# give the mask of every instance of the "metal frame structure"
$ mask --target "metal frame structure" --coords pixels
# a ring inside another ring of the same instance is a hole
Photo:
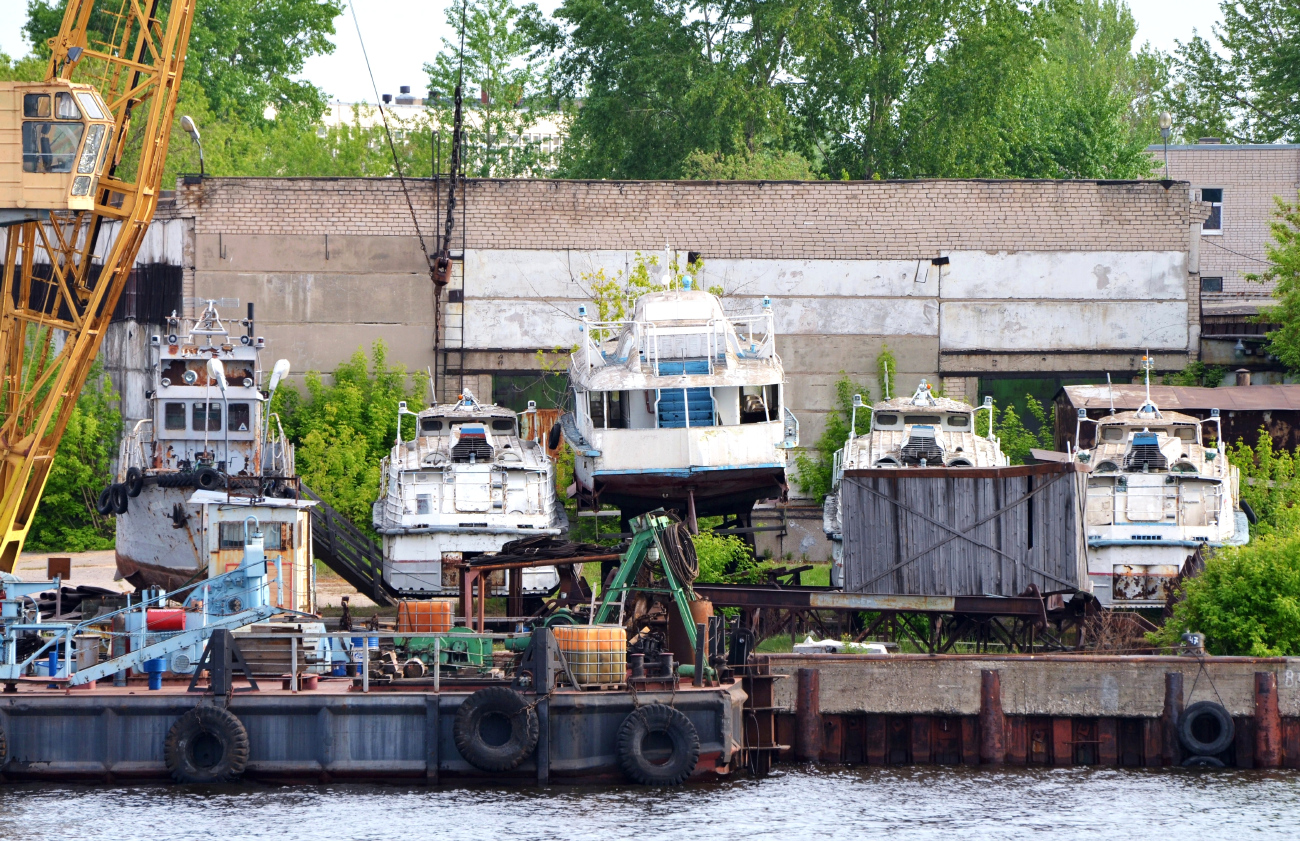
[[[196,0],[69,0],[59,33],[52,41],[46,80],[64,79],[91,83],[99,90],[115,123],[108,169],[100,179],[92,211],[51,212],[49,220],[10,226],[7,231],[0,303],[0,531],[0,570],[11,572],[21,551],[62,436],[101,343],[156,208]],[[128,149],[134,158],[135,180],[118,177],[117,169]],[[143,129],[132,133],[132,119],[143,112]],[[55,330],[67,335],[60,348],[56,343]],[[107,235],[114,239],[105,249],[99,240]],[[107,230],[104,223],[117,223],[116,232]],[[96,254],[104,254],[96,273]]]

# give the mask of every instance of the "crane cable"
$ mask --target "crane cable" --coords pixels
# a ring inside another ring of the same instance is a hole
[[[434,265],[430,258],[425,239],[422,233],[409,191],[407,187],[395,147],[383,104],[380,98],[361,32],[355,9],[355,0],[349,5],[367,69],[376,99],[390,152],[417,236],[432,280],[434,276]]]
[[[700,571],[696,549],[688,527],[682,522],[673,522],[661,532],[660,537],[663,553],[662,561],[671,571],[674,577],[681,586],[688,588],[698,577]]]

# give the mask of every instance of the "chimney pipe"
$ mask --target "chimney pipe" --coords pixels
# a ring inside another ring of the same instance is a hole
[[[1242,368],[1235,371],[1236,383],[1237,386],[1249,386],[1251,383],[1251,373],[1249,369]]]

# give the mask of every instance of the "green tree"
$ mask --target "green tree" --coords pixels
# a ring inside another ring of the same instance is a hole
[[[121,416],[113,404],[118,397],[99,363],[95,363],[90,373],[63,435],[27,540],[27,548],[34,551],[54,551],[75,552],[113,548],[115,538],[115,523],[113,517],[99,515],[94,508],[99,491],[115,480],[112,468],[121,429]]]
[[[1270,223],[1272,241],[1265,250],[1270,265],[1261,275],[1247,274],[1247,280],[1274,283],[1272,295],[1276,303],[1260,312],[1257,320],[1280,325],[1278,329],[1268,332],[1268,351],[1292,371],[1300,371],[1300,204],[1290,204],[1276,197],[1275,219]]]
[[[306,399],[292,385],[282,385],[275,398],[276,408],[283,415],[286,432],[294,443],[297,469],[304,482],[333,507],[350,518],[354,524],[368,532],[371,528],[371,507],[378,497],[381,459],[387,456],[396,440],[398,403],[403,400],[420,406],[428,392],[428,379],[422,371],[409,376],[402,365],[389,364],[387,346],[381,340],[373,344],[369,360],[360,348],[347,362],[338,365],[329,384],[315,371],[306,375]]]
[[[1241,479],[1240,490],[1241,497],[1257,515],[1258,521],[1252,530],[1254,536],[1276,532],[1284,528],[1294,519],[1292,513],[1300,504],[1300,452],[1277,451],[1267,430],[1261,427],[1254,447],[1244,441],[1238,441],[1227,450],[1230,462],[1240,470]]]
[[[1223,22],[1212,31],[1218,45],[1198,33],[1175,49],[1173,59],[1174,80],[1167,95],[1168,108],[1176,115],[1176,128],[1182,138],[1217,136],[1233,142],[1251,143],[1294,142],[1300,139],[1300,6],[1291,0],[1225,0],[1220,6]]]
[[[827,494],[832,490],[834,462],[835,457],[843,448],[849,437],[850,423],[854,423],[855,434],[864,435],[870,432],[870,412],[858,411],[854,422],[853,395],[860,394],[865,405],[871,405],[871,391],[865,386],[854,382],[841,370],[841,376],[835,383],[835,409],[826,415],[825,426],[811,453],[802,451],[796,458],[796,483],[802,492],[814,498],[816,504],[822,504]]]
[[[797,152],[762,149],[756,153],[744,148],[738,152],[726,155],[720,152],[709,153],[698,149],[688,155],[682,166],[682,178],[689,180],[816,180],[819,176],[809,161]]]
[[[1215,388],[1220,385],[1226,373],[1226,369],[1220,366],[1208,366],[1198,360],[1188,364],[1182,371],[1168,373],[1162,376],[1160,384],[1174,386],[1186,386]]]
[[[539,142],[526,140],[527,130],[543,112],[540,91],[542,80],[539,61],[532,56],[532,28],[524,23],[540,14],[532,3],[519,8],[512,0],[474,0],[448,5],[445,12],[447,23],[457,33],[464,26],[463,69],[459,40],[443,39],[441,52],[424,68],[436,98],[432,106],[445,136],[444,160],[448,159],[454,110],[453,92],[459,82],[464,89],[464,132],[463,163],[465,172],[482,177],[538,174],[550,163],[542,157]]]
[[[44,79],[46,68],[46,62],[33,55],[19,59],[14,59],[0,51],[0,81],[38,81]]]

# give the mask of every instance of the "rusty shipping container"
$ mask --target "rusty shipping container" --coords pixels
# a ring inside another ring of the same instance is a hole
[[[995,468],[866,469],[846,471],[841,486],[844,545],[845,591],[877,594],[941,596],[1021,595],[1032,583],[1042,592],[1087,588],[1086,549],[1082,525],[1087,473],[1079,465],[1055,463]]]

